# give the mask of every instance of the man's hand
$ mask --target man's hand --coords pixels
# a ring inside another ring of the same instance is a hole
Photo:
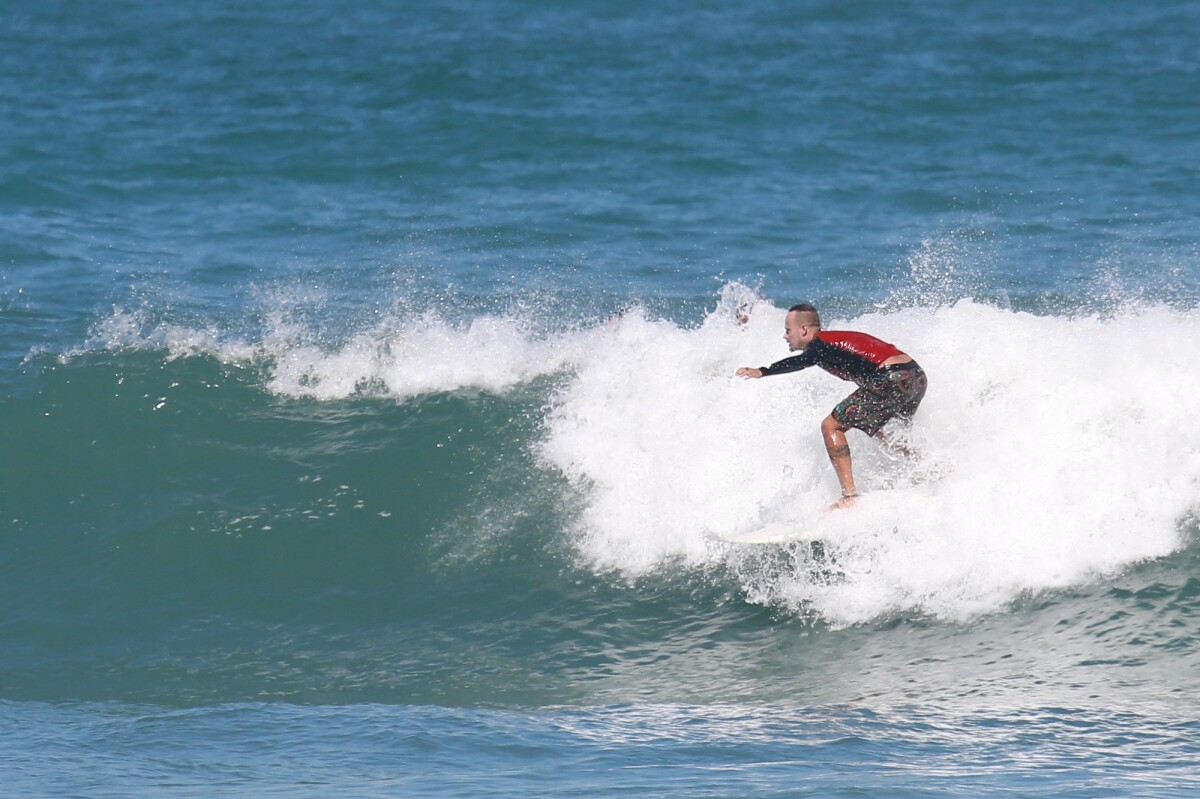
[[[763,376],[760,368],[744,367],[738,369],[735,375],[744,379],[760,378]]]

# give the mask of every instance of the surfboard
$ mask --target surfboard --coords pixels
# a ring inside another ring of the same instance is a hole
[[[772,523],[759,528],[720,535],[720,539],[729,543],[758,545],[773,544],[784,544],[794,542],[811,542],[821,540],[821,535],[818,529],[811,525],[806,525],[799,523]]]

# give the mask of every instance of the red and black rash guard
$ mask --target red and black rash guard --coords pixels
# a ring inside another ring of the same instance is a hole
[[[838,377],[862,385],[887,359],[904,353],[893,345],[867,334],[848,331],[819,331],[802,353],[782,360],[761,369],[763,376],[781,374],[817,366]]]

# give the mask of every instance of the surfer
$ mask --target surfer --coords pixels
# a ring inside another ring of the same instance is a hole
[[[890,419],[911,420],[925,393],[928,382],[925,373],[912,357],[890,344],[867,334],[848,331],[823,331],[817,309],[807,302],[790,307],[785,320],[785,338],[791,351],[802,353],[761,368],[744,367],[737,370],[737,376],[748,379],[793,372],[817,365],[835,376],[856,383],[859,387],[835,407],[821,425],[825,446],[841,487],[842,496],[832,507],[843,508],[851,506],[858,496],[853,474],[850,450],[845,433],[852,428],[857,428],[898,450],[908,452],[890,440],[882,429]]]

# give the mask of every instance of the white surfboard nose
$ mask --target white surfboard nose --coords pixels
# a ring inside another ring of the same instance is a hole
[[[731,543],[740,544],[777,544],[801,541],[814,541],[820,538],[820,531],[812,524],[792,523],[773,523],[762,527],[750,530],[719,535],[720,540]]]

